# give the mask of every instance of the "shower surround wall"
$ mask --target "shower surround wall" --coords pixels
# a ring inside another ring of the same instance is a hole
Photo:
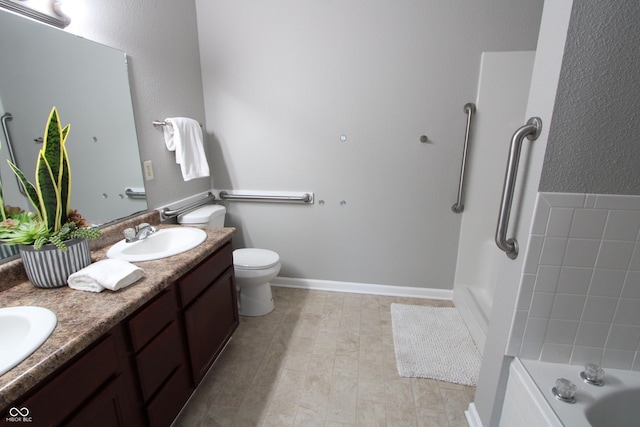
[[[585,361],[600,361],[606,366],[640,371],[640,249],[638,245],[638,230],[640,226],[640,175],[638,171],[640,121],[636,107],[640,89],[640,57],[630,54],[640,42],[640,6],[636,0],[620,0],[614,6],[603,0],[589,0],[574,3],[542,174],[526,264],[522,277],[520,295],[509,345],[509,354],[543,360],[579,364]]]
[[[598,363],[605,367],[640,370],[640,196],[555,193],[539,193],[536,206],[521,285],[507,353],[521,358],[573,364]]]
[[[476,2],[408,1],[270,1],[196,0],[208,138],[213,142],[213,172],[215,189],[314,191],[316,204],[309,206],[228,202],[228,224],[237,226],[236,245],[270,248],[280,253],[282,264],[281,276],[310,281],[387,285],[419,291],[431,289],[452,291],[461,216],[450,211],[456,197],[466,119],[462,106],[475,99],[482,51],[534,50],[543,1],[480,0]],[[420,143],[421,135],[426,135],[430,142]]]

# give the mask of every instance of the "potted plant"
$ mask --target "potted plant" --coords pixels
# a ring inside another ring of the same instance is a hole
[[[21,209],[5,206],[1,180],[0,184],[0,241],[6,244],[18,246],[28,278],[35,286],[48,288],[64,286],[69,275],[90,264],[90,252],[87,240],[98,238],[101,234],[100,230],[89,226],[79,214],[69,208],[71,185],[70,166],[65,143],[69,133],[70,124],[62,128],[56,107],[52,108],[44,133],[44,141],[37,160],[35,174],[35,185],[31,183],[17,166],[9,161],[9,165],[18,178],[35,212],[28,212]]]

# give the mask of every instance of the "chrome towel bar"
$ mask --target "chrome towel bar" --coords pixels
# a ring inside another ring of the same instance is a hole
[[[463,150],[461,167],[458,191],[457,200],[451,208],[453,212],[458,213],[462,212],[464,209],[463,196],[464,182],[464,178],[466,165],[466,161],[471,130],[472,118],[476,110],[475,104],[471,103],[466,103],[462,110],[467,114],[467,118],[465,136]]]
[[[249,201],[272,202],[308,203],[313,203],[313,197],[311,193],[306,193],[299,195],[273,195],[251,194],[236,194],[225,191],[220,191],[219,195],[221,199],[233,201]]]
[[[497,226],[495,240],[498,247],[505,252],[510,259],[515,259],[518,255],[518,244],[515,238],[506,239],[514,193],[515,185],[522,144],[525,137],[532,141],[536,140],[539,136],[542,128],[542,120],[536,117],[528,119],[527,124],[519,128],[513,135],[511,141],[507,165]]]
[[[164,120],[153,120],[152,123],[154,127],[165,126],[173,126],[172,123],[168,122]],[[204,126],[200,123],[199,122],[200,127],[202,127]]]
[[[204,198],[196,201],[187,205],[174,209],[170,209],[166,207],[162,210],[162,214],[164,218],[173,217],[183,213],[187,212],[205,204],[209,203],[211,201],[215,200],[215,196],[209,191]]]

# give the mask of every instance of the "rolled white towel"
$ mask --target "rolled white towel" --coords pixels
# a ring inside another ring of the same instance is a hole
[[[132,284],[144,276],[144,271],[140,268],[126,261],[117,259],[106,259],[94,263],[70,275],[67,281],[69,287],[74,289],[95,292],[100,292],[105,289],[116,291]]]

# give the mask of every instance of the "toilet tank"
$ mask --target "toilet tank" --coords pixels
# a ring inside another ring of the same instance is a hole
[[[226,207],[218,205],[211,204],[202,206],[192,211],[178,216],[178,223],[183,225],[200,226],[224,227],[224,222],[226,211]]]

